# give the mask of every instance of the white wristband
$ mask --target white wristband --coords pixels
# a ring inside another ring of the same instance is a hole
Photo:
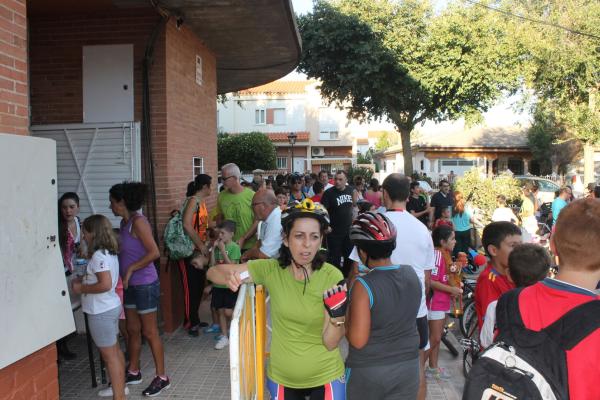
[[[248,271],[247,270],[240,273],[240,279],[243,280],[244,280],[250,277],[250,275]]]

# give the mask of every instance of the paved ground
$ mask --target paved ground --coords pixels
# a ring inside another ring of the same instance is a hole
[[[162,336],[164,342],[167,371],[171,379],[171,386],[158,398],[171,399],[230,399],[229,374],[229,357],[228,349],[215,351],[213,335],[204,335],[197,338],[190,337],[181,329],[171,334],[166,334]],[[59,374],[61,399],[68,400],[98,399],[97,392],[103,385],[92,389],[85,339],[85,335],[78,335],[69,341],[70,346],[79,356],[77,360],[69,362],[62,362],[59,367]],[[440,354],[440,365],[450,370],[454,377],[451,381],[428,380],[428,400],[460,400],[464,383],[461,357],[453,358],[443,345]],[[130,387],[130,399],[142,399],[141,392],[150,382],[154,374],[153,362],[149,348],[145,345],[142,352],[141,363],[144,380],[142,384]],[[458,349],[458,343],[454,342]]]

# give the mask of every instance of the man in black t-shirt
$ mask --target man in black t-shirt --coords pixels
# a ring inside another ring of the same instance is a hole
[[[328,262],[336,266],[341,269],[345,276],[347,276],[351,262],[348,257],[352,249],[352,245],[349,236],[349,232],[353,217],[353,188],[347,184],[347,176],[345,171],[340,170],[335,173],[335,185],[324,192],[320,202],[328,210],[330,221],[331,231],[327,236],[328,258]],[[345,259],[342,264],[341,258]]]
[[[428,226],[429,214],[429,206],[426,197],[422,195],[422,191],[418,181],[412,181],[410,185],[410,190],[411,194],[408,199],[406,206],[406,210],[418,219],[426,226]]]
[[[434,224],[436,220],[440,218],[443,209],[448,208],[452,208],[454,204],[453,197],[450,192],[450,185],[448,181],[444,179],[439,182],[439,192],[433,195],[431,199],[430,206],[430,223]]]

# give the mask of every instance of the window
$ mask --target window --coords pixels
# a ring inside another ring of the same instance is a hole
[[[255,124],[258,125],[264,125],[266,122],[266,110],[264,109],[256,109],[255,112]]]
[[[339,138],[338,131],[320,131],[319,139],[322,140],[339,140]]]
[[[196,82],[198,85],[202,85],[203,81],[202,61],[202,59],[200,55],[196,55]]]
[[[203,157],[193,157],[193,174],[192,179],[193,179],[199,174],[203,174],[204,170]]]
[[[286,157],[277,157],[276,161],[277,169],[283,170],[287,170],[288,166],[288,158]]]
[[[474,160],[454,159],[452,160],[442,160],[441,165],[444,166],[472,166],[476,165]]]
[[[285,125],[286,123],[286,115],[285,108],[277,108],[273,109],[273,124],[278,125]]]

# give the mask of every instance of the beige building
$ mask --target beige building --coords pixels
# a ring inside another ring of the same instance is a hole
[[[240,133],[256,131],[266,133],[277,147],[277,170],[302,173],[307,171],[316,172],[322,169],[329,171],[347,168],[356,163],[357,153],[366,151],[375,144],[383,131],[378,129],[383,125],[378,123],[363,124],[347,118],[346,111],[327,104],[321,97],[318,87],[318,82],[313,80],[297,81],[280,80],[264,85],[229,94],[226,102],[218,104],[218,126],[220,132],[233,133]],[[289,136],[296,136],[294,145],[290,144]]]

